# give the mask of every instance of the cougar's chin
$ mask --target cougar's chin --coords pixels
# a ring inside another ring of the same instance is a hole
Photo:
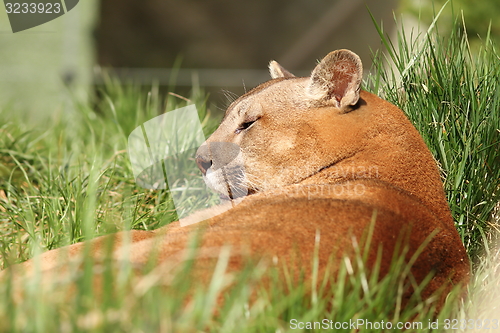
[[[209,168],[203,178],[204,181],[208,187],[219,195],[220,199],[224,201],[231,200],[247,196],[251,192],[241,182],[234,179],[232,179],[219,170],[213,171]]]

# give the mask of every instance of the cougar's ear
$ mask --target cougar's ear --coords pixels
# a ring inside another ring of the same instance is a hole
[[[273,60],[269,64],[269,69],[270,75],[272,79],[281,78],[291,78],[295,77],[295,76],[284,68],[277,62]]]
[[[312,72],[309,83],[307,86],[306,91],[310,98],[320,105],[332,105],[344,111],[350,106],[356,104],[359,99],[359,94],[362,77],[362,64],[360,58],[354,53],[348,50],[338,50],[330,53],[325,57],[321,61]]]

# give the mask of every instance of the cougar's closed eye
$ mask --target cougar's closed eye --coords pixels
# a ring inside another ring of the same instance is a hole
[[[235,131],[235,134],[238,134],[242,132],[242,131],[247,129],[255,123],[261,117],[258,117],[251,120],[243,122]]]

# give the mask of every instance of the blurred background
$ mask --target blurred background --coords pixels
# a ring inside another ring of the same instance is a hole
[[[246,1],[224,0],[203,1],[198,0],[86,0],[80,2],[74,9],[56,20],[25,31],[13,34],[5,11],[0,9],[0,112],[25,112],[28,118],[34,120],[55,114],[71,112],[75,100],[94,99],[96,88],[101,85],[107,74],[118,77],[121,82],[139,84],[146,89],[153,83],[158,84],[163,91],[174,90],[181,94],[188,94],[193,85],[210,93],[210,101],[222,107],[226,105],[223,89],[238,95],[268,79],[267,64],[273,58],[295,74],[307,75],[317,61],[330,51],[341,48],[351,49],[361,56],[366,70],[370,69],[372,54],[381,48],[380,39],[371,16],[390,36],[395,34],[394,18],[404,17],[405,31],[416,35],[432,22],[433,16],[446,1],[442,0],[264,0]],[[500,0],[455,0],[449,4],[440,21],[450,21],[463,14],[471,43],[489,33],[495,39],[500,37]],[[446,34],[446,24],[441,24],[441,33]]]

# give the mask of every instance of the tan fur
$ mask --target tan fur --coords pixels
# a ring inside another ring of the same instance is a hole
[[[91,254],[96,257],[103,256],[103,239],[130,237],[132,242],[126,255],[133,263],[144,264],[156,250],[159,262],[178,260],[193,230],[204,228],[201,250],[207,260],[225,244],[232,245],[231,269],[238,269],[245,258],[272,257],[293,266],[293,255],[306,263],[310,262],[314,250],[316,233],[320,234],[319,257],[320,275],[324,270],[329,258],[353,254],[353,244],[360,244],[376,212],[376,219],[368,265],[374,264],[378,247],[383,249],[381,273],[386,274],[398,240],[404,239],[409,250],[408,260],[431,234],[436,233],[414,264],[411,271],[418,283],[429,274],[435,274],[422,296],[426,298],[441,287],[448,290],[457,283],[467,281],[469,272],[468,258],[455,227],[445,198],[439,173],[432,156],[419,134],[400,109],[376,96],[360,89],[362,73],[361,60],[351,51],[341,50],[328,54],[308,78],[296,78],[274,61],[269,65],[273,80],[263,84],[236,100],[228,109],[220,126],[199,150],[197,159],[202,171],[209,173],[208,169],[223,167],[242,172],[228,172],[226,182],[249,193],[247,197],[235,199],[242,202],[233,208],[203,222],[184,227],[177,222],[154,232],[135,231],[102,237],[90,242]],[[62,255],[74,256],[82,251],[82,243],[42,254],[42,270],[47,271],[55,269]],[[219,141],[237,144],[241,150],[239,158],[230,160],[214,148]],[[207,176],[207,184],[223,194],[224,180]],[[114,256],[123,259],[124,251],[120,242],[116,242]],[[21,267],[28,270],[33,261],[27,261]],[[303,265],[306,273],[310,272],[309,265]]]

